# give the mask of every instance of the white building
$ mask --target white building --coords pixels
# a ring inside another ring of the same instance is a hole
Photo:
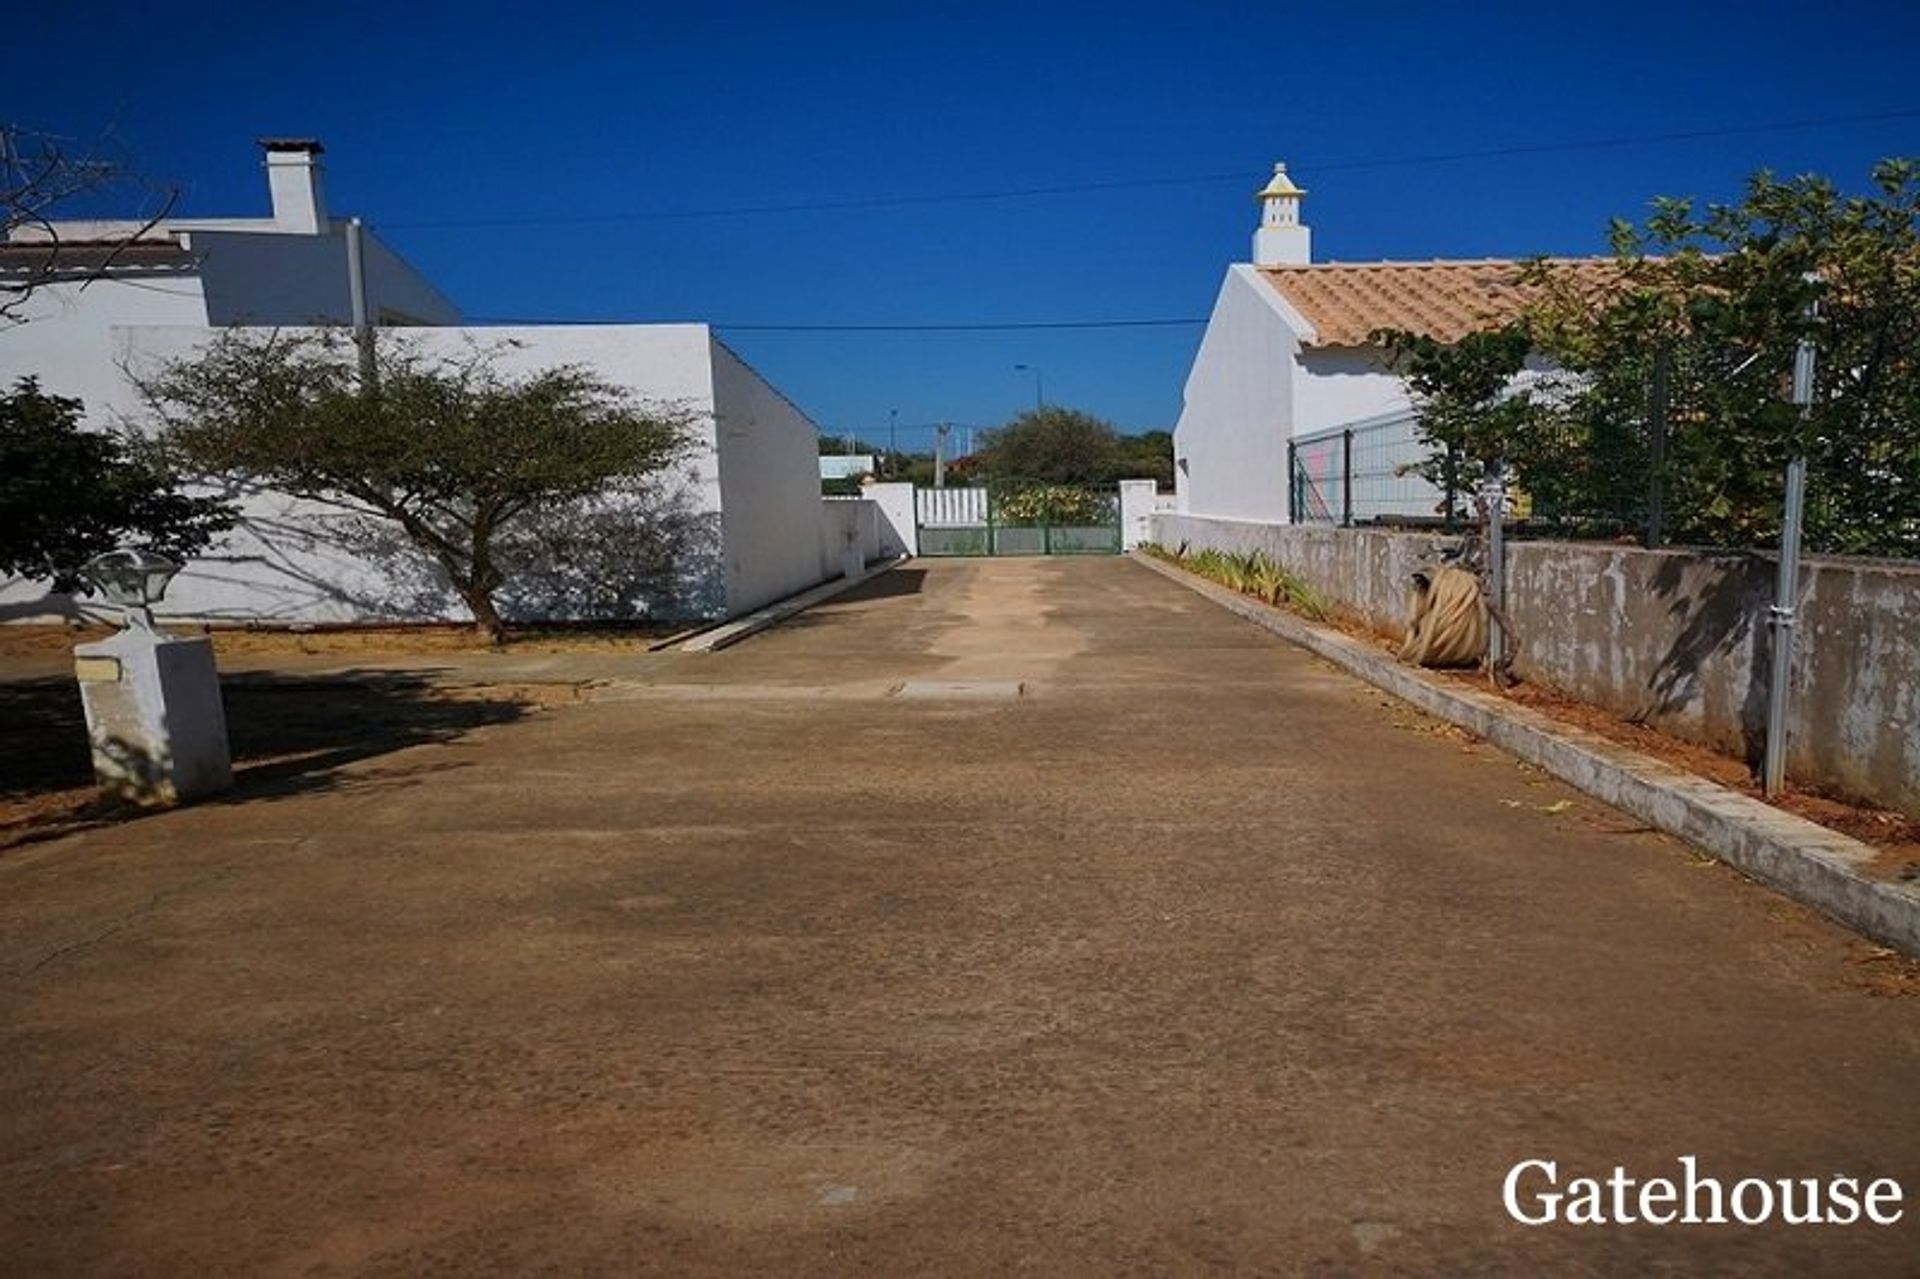
[[[1315,264],[1309,234],[1300,212],[1305,193],[1278,164],[1271,182],[1256,195],[1262,208],[1250,262],[1229,266],[1186,384],[1183,411],[1175,431],[1176,485],[1183,513],[1281,522],[1289,519],[1288,441],[1324,430],[1395,417],[1411,418],[1410,400],[1371,335],[1381,329],[1405,329],[1449,341],[1513,317],[1527,300],[1520,259]]]
[[[273,209],[268,217],[168,218],[143,231],[140,221],[83,221],[16,227],[0,248],[0,271],[12,279],[38,282],[14,324],[0,323],[0,373],[9,383],[22,372],[35,373],[48,392],[78,397],[91,407],[115,396],[122,380],[112,361],[111,330],[124,325],[263,326],[343,325],[352,322],[349,232],[359,232],[368,317],[381,325],[445,325],[459,323],[459,312],[430,282],[369,230],[329,216],[319,142],[308,140],[266,139],[261,144]]]
[[[82,399],[89,423],[104,428],[140,421],[141,408],[126,373],[192,353],[229,326],[292,327],[348,324],[354,315],[349,239],[357,236],[366,315],[379,326],[415,326],[406,339],[453,355],[479,346],[494,352],[508,372],[580,364],[642,399],[689,413],[694,423],[694,450],[643,505],[602,511],[554,542],[552,571],[528,575],[507,591],[503,610],[510,616],[716,616],[745,612],[841,572],[845,553],[823,530],[815,425],[700,324],[460,328],[455,306],[371,232],[328,215],[316,142],[271,140],[262,143],[274,213],[268,218],[168,219],[129,242],[139,223],[61,223],[0,242],[0,272],[37,281],[18,322],[0,329],[0,386],[36,376],[46,392]],[[235,621],[332,622],[461,618],[465,613],[434,567],[408,547],[376,540],[323,508],[260,493],[246,499],[243,526],[176,578],[161,615]],[[75,604],[30,581],[0,582],[0,620],[71,614]]]

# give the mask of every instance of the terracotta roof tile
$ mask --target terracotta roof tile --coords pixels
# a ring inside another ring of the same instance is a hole
[[[1498,325],[1516,316],[1535,292],[1519,280],[1525,262],[1512,259],[1312,265],[1261,268],[1262,275],[1316,330],[1309,347],[1364,346],[1378,329],[1403,329],[1451,342],[1471,331]],[[1553,260],[1598,285],[1616,279],[1618,269],[1611,258]]]

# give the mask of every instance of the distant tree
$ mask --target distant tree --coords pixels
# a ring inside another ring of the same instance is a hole
[[[103,250],[97,243],[84,255],[69,251],[60,238],[54,216],[76,200],[117,190],[124,196],[127,187],[136,183],[128,167],[104,140],[77,149],[63,139],[0,122],[0,242],[6,242],[19,232],[33,232],[33,243],[46,246],[43,256],[0,273],[0,325],[21,319],[25,303],[35,290],[55,281],[87,283],[108,273],[124,249],[149,231],[170,212],[178,197],[178,188],[159,189],[142,194],[143,213],[137,226],[109,238]]]
[[[482,631],[497,643],[505,636],[496,600],[514,566],[500,554],[505,541],[525,524],[564,506],[640,482],[670,465],[690,444],[682,412],[636,401],[630,393],[581,368],[565,365],[518,377],[502,371],[492,351],[476,350],[460,362],[429,356],[413,344],[389,339],[376,352],[376,377],[363,388],[352,343],[339,333],[259,335],[236,330],[221,337],[202,355],[170,362],[137,380],[159,421],[163,445],[187,467],[389,522],[438,564]]]
[[[1119,436],[1120,472],[1115,479],[1154,479],[1158,488],[1169,489],[1175,486],[1173,440],[1171,433],[1164,430],[1153,430],[1134,435]]]
[[[115,436],[81,429],[82,401],[43,393],[35,380],[28,377],[0,396],[0,574],[50,579],[56,590],[72,591],[82,584],[77,571],[92,556],[127,544],[141,547],[183,560],[201,551],[233,523],[233,509],[219,500],[186,496],[163,465]]]
[[[1064,407],[1047,406],[1018,415],[1005,426],[986,433],[978,453],[981,471],[994,478],[1031,480],[1057,484],[1105,484],[1117,479],[1122,457],[1119,433],[1111,424],[1088,413]]]

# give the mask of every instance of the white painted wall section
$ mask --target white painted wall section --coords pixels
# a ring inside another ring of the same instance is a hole
[[[907,482],[890,482],[866,485],[863,491],[865,497],[875,503],[880,517],[879,556],[887,558],[918,554],[914,499],[914,485]]]
[[[464,620],[467,615],[435,566],[412,549],[370,551],[362,537],[348,535],[347,518],[332,508],[271,493],[243,494],[243,523],[209,554],[192,561],[177,578],[158,614],[173,618],[284,623],[396,620]],[[693,441],[689,454],[660,482],[661,498],[714,527],[710,548],[683,564],[667,616],[708,616],[725,611],[727,591],[719,513],[721,486],[714,425],[710,336],[704,325],[415,328],[399,336],[432,352],[456,355],[487,349],[507,373],[527,373],[565,363],[585,366],[638,398],[690,416]],[[219,334],[205,325],[115,326],[106,357],[86,367],[91,420],[142,422],[133,387],[116,372],[119,363],[140,372],[201,349]],[[72,600],[48,594],[43,583],[16,581],[0,584],[0,618],[71,615]],[[809,570],[817,566],[817,512],[810,508],[804,526]],[[806,485],[817,485],[811,453],[798,471]],[[99,369],[113,370],[110,382],[99,379]]]
[[[1122,550],[1130,550],[1152,539],[1151,520],[1157,506],[1157,484],[1151,479],[1120,480],[1118,487],[1121,512]]]
[[[1369,348],[1328,348],[1301,350],[1298,356],[1301,374],[1294,380],[1293,435],[1307,434],[1406,409],[1412,404],[1400,379],[1387,368],[1383,352]]]
[[[1230,266],[1186,385],[1184,408],[1175,432],[1176,482],[1182,509],[1197,514],[1284,521],[1287,513],[1286,443],[1293,431],[1292,391],[1301,336],[1310,330],[1250,265]]]
[[[821,581],[818,529],[822,521],[816,425],[721,342],[710,338],[715,434],[719,465],[721,518],[725,551],[726,608],[729,615],[740,615]]]

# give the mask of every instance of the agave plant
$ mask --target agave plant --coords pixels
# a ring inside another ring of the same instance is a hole
[[[1277,563],[1264,556],[1258,556],[1252,575],[1251,592],[1270,605],[1280,605],[1288,602],[1294,581],[1289,573]]]

